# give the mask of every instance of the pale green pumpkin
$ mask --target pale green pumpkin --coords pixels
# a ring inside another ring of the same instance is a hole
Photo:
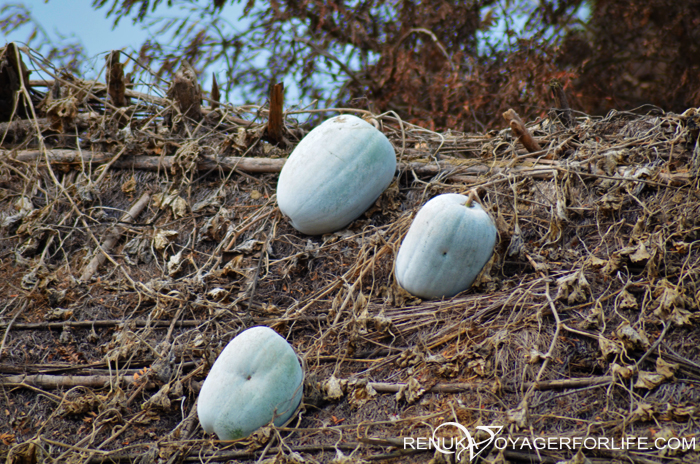
[[[198,416],[203,429],[207,432],[216,434],[221,440],[230,440],[244,437],[274,420],[274,424],[279,426],[289,420],[301,401],[303,390],[303,372],[293,348],[279,335],[269,327],[259,326],[245,330],[228,343],[212,367],[203,384],[199,396],[197,407]]]
[[[392,145],[383,133],[370,124],[353,115],[342,115],[327,120],[307,134],[290,155],[280,174],[277,189],[277,202],[282,213],[289,217],[292,225],[303,234],[316,235],[333,232],[342,229],[368,209],[392,181],[396,168],[396,156]]]
[[[395,261],[395,274],[398,284],[412,294],[426,299],[450,297],[469,288],[492,255],[496,241],[497,231],[490,217],[477,202],[470,202],[467,196],[456,194],[443,194],[432,199],[423,206],[416,215],[401,245]]]

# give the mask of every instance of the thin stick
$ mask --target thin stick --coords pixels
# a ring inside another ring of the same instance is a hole
[[[511,129],[518,139],[530,153],[543,150],[527,129],[520,117],[513,109],[510,109],[503,113],[504,119],[510,124]]]
[[[284,94],[284,83],[281,82],[274,85],[271,90],[270,97],[270,108],[268,117],[267,134],[274,142],[279,143],[284,142],[284,123],[283,116]]]
[[[211,110],[217,110],[221,104],[219,102],[220,98],[220,91],[216,79],[215,74],[212,74],[212,86],[210,102]]]
[[[127,104],[125,95],[126,87],[126,83],[124,73],[124,63],[119,63],[120,55],[120,50],[113,50],[107,57],[107,63],[108,71],[107,75],[108,81],[108,93],[113,104],[117,107],[123,107]]]
[[[11,329],[12,325],[20,314],[24,312],[27,305],[28,301],[26,299],[21,309],[16,312],[12,319],[7,326],[5,333],[0,344],[0,360],[2,357],[8,335]]]
[[[167,95],[175,101],[178,108],[183,115],[195,121],[200,121],[202,118],[201,103],[202,97],[201,88],[197,80],[196,72],[192,66],[187,61],[183,61],[179,70],[175,74]]]
[[[565,127],[570,128],[574,126],[574,121],[570,107],[568,103],[568,100],[561,84],[558,80],[555,79],[550,82],[549,86],[552,93],[557,111],[556,112]]]
[[[0,385],[13,386],[31,386],[43,388],[70,388],[78,386],[94,388],[102,388],[111,384],[114,380],[114,376],[104,375],[76,376],[63,376],[55,375],[37,374],[35,375],[20,375],[8,376],[0,378]],[[128,384],[134,383],[133,376],[129,375],[127,376],[121,376],[118,378]]]
[[[123,232],[123,228],[117,225],[104,241],[103,245],[99,247],[90,263],[85,267],[79,281],[85,282],[89,280],[105,260],[107,255],[117,243]],[[135,219],[142,211],[146,206],[150,200],[150,194],[145,192],[142,196],[126,214],[121,217],[120,222],[125,223],[133,223]]]

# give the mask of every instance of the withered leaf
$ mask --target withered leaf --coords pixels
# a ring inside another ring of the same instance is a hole
[[[619,296],[619,309],[627,309],[634,310],[638,309],[638,303],[635,297],[630,293],[627,290],[623,289]]]
[[[692,298],[685,296],[685,289],[673,284],[666,279],[662,279],[655,287],[652,294],[655,299],[653,303],[654,310],[654,314],[664,321],[669,322],[680,326],[692,324],[690,318],[692,314],[683,308],[692,307],[693,303]]]
[[[421,398],[426,391],[426,389],[421,386],[420,382],[413,377],[411,377],[407,383],[401,386],[399,390],[396,394],[396,400],[399,401],[404,400],[409,404],[413,404]]]
[[[557,294],[555,299],[566,299],[569,304],[581,303],[586,301],[587,294],[590,293],[590,286],[584,274],[583,269],[579,269],[579,270],[571,274],[561,277],[556,281],[557,287]]]
[[[631,261],[637,263],[635,262],[645,261],[651,258],[651,254],[647,250],[646,245],[642,242],[640,242],[634,252],[630,256]]]
[[[630,378],[634,375],[634,370],[631,366],[626,366],[615,363],[612,367],[612,371],[614,375],[618,376],[626,380]]]
[[[679,364],[675,363],[670,363],[665,361],[659,357],[656,361],[656,372],[661,375],[666,379],[670,379],[674,377],[675,373],[679,369]]]
[[[616,335],[624,344],[626,348],[631,350],[648,348],[647,347],[651,344],[643,330],[636,330],[627,322],[622,322],[616,330]]]
[[[619,354],[621,350],[620,346],[614,342],[600,335],[598,338],[599,347],[604,357],[608,358],[609,356]]]
[[[635,388],[639,388],[651,390],[651,389],[655,388],[666,380],[663,375],[648,371],[639,371],[637,382],[634,385]]]
[[[341,399],[344,395],[344,390],[347,385],[347,380],[343,379],[338,379],[335,375],[331,375],[331,377],[324,382],[322,386],[322,390],[324,394],[324,399],[332,401],[337,401]]]

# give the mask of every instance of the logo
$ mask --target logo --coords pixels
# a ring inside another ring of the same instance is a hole
[[[554,436],[539,436],[534,438],[527,436],[500,436],[503,426],[477,426],[475,436],[481,440],[477,441],[466,427],[456,422],[446,422],[433,429],[431,438],[425,436],[416,438],[408,437],[403,438],[404,449],[425,450],[435,450],[445,454],[456,454],[455,462],[461,462],[462,456],[467,450],[470,462],[484,452],[488,453],[491,448],[502,450],[508,449],[516,451],[563,450],[574,452],[578,450],[661,450],[665,449],[687,451],[697,449],[696,437],[666,437],[626,436],[619,437],[573,436],[560,437]]]
[[[428,449],[432,448],[444,454],[456,454],[456,461],[460,460],[462,455],[465,451],[469,451],[469,460],[471,461],[489,448],[503,428],[502,426],[477,426],[475,430],[486,432],[489,437],[477,442],[466,427],[456,422],[445,422],[433,430],[432,438],[404,438],[404,449],[410,448],[415,449]],[[439,431],[444,428],[453,428],[457,429],[458,433],[451,436],[439,436]]]

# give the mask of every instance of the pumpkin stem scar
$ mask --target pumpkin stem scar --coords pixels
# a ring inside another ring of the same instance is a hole
[[[476,190],[477,189],[471,189],[469,192],[467,201],[465,202],[465,206],[467,207],[471,207],[473,202],[473,201],[478,199],[478,194]]]

